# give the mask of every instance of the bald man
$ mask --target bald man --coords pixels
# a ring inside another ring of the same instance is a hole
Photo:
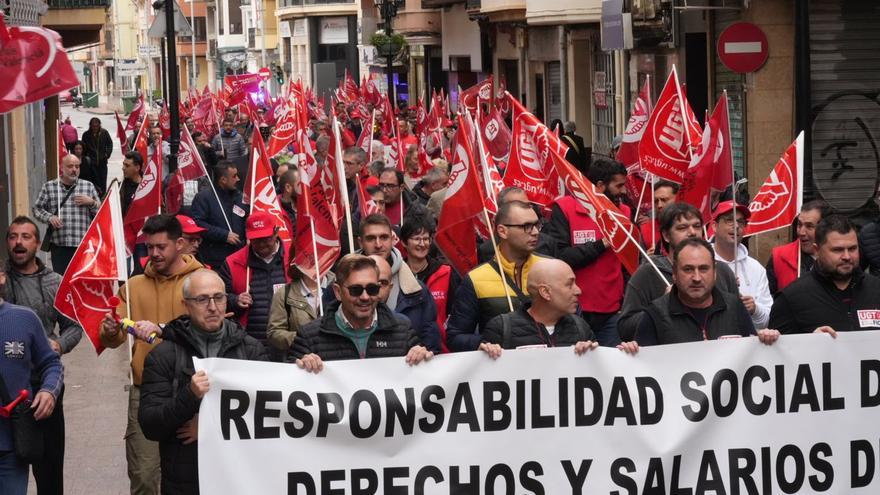
[[[384,257],[379,255],[369,255],[371,259],[375,260],[379,270],[379,284],[381,287],[378,298],[381,303],[386,303],[389,298],[393,283],[392,269],[390,265]]]
[[[482,332],[482,342],[478,348],[494,359],[498,358],[504,349],[567,346],[573,346],[576,354],[581,355],[598,346],[593,331],[581,317],[575,314],[578,308],[578,297],[582,292],[576,283],[573,271],[567,263],[554,259],[543,259],[534,265],[530,271],[526,288],[531,300],[531,305],[524,305],[518,310],[512,313],[500,315],[490,321]],[[628,343],[618,347],[626,352],[634,353],[638,346]]]

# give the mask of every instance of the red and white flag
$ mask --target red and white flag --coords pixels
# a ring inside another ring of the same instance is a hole
[[[59,285],[54,302],[55,308],[62,314],[81,325],[98,355],[104,350],[99,337],[102,320],[108,312],[116,309],[116,304],[110,304],[117,291],[118,281],[127,281],[126,254],[122,239],[122,219],[118,187],[118,183],[114,181],[97,213],[75,253]]]
[[[551,151],[551,159],[567,190],[588,213],[602,231],[604,237],[608,239],[615,254],[630,274],[634,273],[639,265],[639,237],[638,228],[617,207],[605,194],[599,192],[591,182],[581,174],[556,151]]]
[[[473,149],[467,132],[457,132],[452,142],[453,159],[450,165],[449,184],[439,217],[435,242],[440,250],[445,254],[450,263],[462,276],[478,264],[475,222],[481,221],[485,202],[473,156]],[[465,129],[466,123],[460,114],[458,120],[459,129]]]
[[[272,216],[278,228],[277,233],[284,245],[284,249],[288,248],[293,239],[293,235],[289,227],[274,186],[272,170],[262,137],[259,132],[254,132],[252,142],[251,159],[245,189],[248,193],[245,201],[250,204],[250,214],[261,212]]]
[[[777,229],[790,227],[799,213],[803,200],[803,148],[804,136],[802,131],[782,155],[767,179],[758,191],[749,206],[751,215],[743,236],[749,236],[771,231]]]
[[[691,152],[690,147],[701,141],[691,142],[689,128],[685,123],[686,116],[682,108],[685,102],[679,86],[677,73],[674,66],[668,78],[655,107],[647,122],[645,131],[639,143],[639,162],[644,170],[659,177],[679,183],[683,183],[685,172],[690,164]]]
[[[128,147],[127,136],[126,131],[117,112],[115,114],[117,125],[117,135],[123,155],[128,152]]]
[[[168,109],[167,104],[163,104],[158,117],[158,123],[160,128],[162,132],[162,136],[164,140],[169,140],[171,135],[171,124],[170,113]]]
[[[483,101],[494,107],[494,96],[495,96],[493,76],[490,74],[486,79],[464,90],[460,90],[459,102],[460,106],[466,109],[472,114],[476,112],[480,102]]]
[[[128,117],[126,122],[125,131],[127,132],[135,130],[137,125],[137,121],[143,113],[145,108],[143,95],[141,95],[137,103]]]
[[[196,180],[207,175],[204,164],[196,146],[187,128],[183,126],[181,131],[180,148],[178,156],[178,167],[170,179],[165,192],[165,205],[167,214],[177,214],[183,206],[184,194],[184,182],[192,180]]]
[[[482,139],[484,149],[491,155],[491,159],[496,163],[507,164],[510,152],[512,136],[511,129],[508,127],[497,108],[492,107],[488,114],[483,114],[481,108],[478,112],[478,129]]]
[[[141,126],[135,138],[133,145],[134,150],[140,153],[145,167],[148,161],[149,131],[149,124],[148,119],[145,118],[142,122]],[[158,149],[161,150],[161,145]]]
[[[639,93],[626,126],[616,158],[621,163],[628,168],[628,177],[634,172],[641,172],[641,168],[639,164],[639,144],[646,129],[649,117],[652,111],[652,105],[650,97],[650,78],[646,78],[645,82]]]
[[[513,116],[512,143],[508,164],[504,177],[504,184],[522,188],[527,194],[530,201],[543,206],[551,204],[562,192],[559,176],[550,158],[550,153],[555,152],[564,156],[567,148],[560,139],[532,114],[525,109],[515,98],[510,96]]]
[[[270,157],[273,157],[286,148],[294,138],[297,128],[297,118],[294,106],[289,105],[283,102],[281,110],[275,110],[281,112],[281,117],[277,122],[270,136],[267,151]]]
[[[714,118],[710,118],[707,122],[702,136],[700,146],[694,150],[691,163],[685,174],[684,180],[676,197],[676,201],[688,203],[700,210],[703,218],[708,222],[711,217],[712,208],[711,201],[711,193],[713,178],[717,168],[718,160],[722,152],[719,136]]]
[[[125,215],[123,222],[125,234],[125,241],[129,252],[134,252],[134,246],[142,237],[141,230],[147,218],[160,213],[162,204],[161,147],[159,147],[151,160],[145,161],[142,179],[136,190],[133,198]]]
[[[712,189],[719,191],[724,191],[734,183],[732,151],[731,146],[731,135],[729,123],[729,102],[725,91],[716,104],[711,117],[718,132],[719,147],[721,151],[716,163],[715,170],[713,174]]]

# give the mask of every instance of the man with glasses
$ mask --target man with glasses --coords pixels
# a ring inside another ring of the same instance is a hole
[[[756,328],[764,328],[768,325],[770,311],[773,301],[769,288],[766,270],[758,261],[748,255],[748,249],[742,244],[743,232],[747,225],[750,212],[746,206],[737,204],[732,201],[724,201],[717,206],[713,214],[715,232],[713,245],[716,261],[726,265],[735,273],[739,296],[746,308]]]
[[[147,219],[143,227],[149,259],[143,274],[130,278],[127,283],[129,289],[121,288],[118,294],[121,302],[117,309],[118,313],[135,321],[135,331],[141,338],[135,340],[131,363],[133,384],[129,394],[128,424],[125,436],[127,464],[132,494],[159,494],[159,449],[157,443],[146,439],[137,420],[145,357],[156,346],[142,339],[154,332],[161,336],[160,326],[186,313],[187,309],[183,301],[183,283],[187,276],[204,267],[196,259],[183,253],[185,243],[180,222],[174,217],[166,215],[157,215]],[[107,348],[118,348],[126,342],[127,336],[108,312],[103,322],[100,334],[101,343]],[[129,294],[132,300],[125,303]],[[128,306],[131,313],[125,312]]]
[[[202,233],[207,230],[201,227],[191,218],[185,215],[176,215],[176,217],[181,224],[182,228],[184,244],[182,254],[191,255],[201,262],[198,253],[202,240]],[[202,262],[207,269],[211,267]]]
[[[599,344],[603,346],[615,346],[621,342],[617,329],[617,318],[624,292],[623,267],[599,226],[573,196],[565,196],[556,201],[553,206],[550,221],[544,231],[556,240],[556,253],[558,258],[569,264],[574,271],[579,285],[582,289],[579,299],[582,315],[596,334]],[[619,201],[625,192],[626,168],[614,160],[601,158],[595,160],[590,168],[588,177],[598,191],[604,194],[615,203],[624,215],[630,216],[630,209]]]
[[[427,214],[427,209],[423,204],[419,202],[415,194],[405,187],[403,172],[391,167],[387,167],[381,171],[379,178],[379,187],[385,194],[385,214],[391,221],[393,225],[398,227],[403,223],[404,219],[410,216]]]
[[[277,228],[273,216],[262,212],[256,212],[247,219],[246,237],[249,244],[232,254],[219,268],[220,277],[224,280],[229,301],[229,308],[235,315],[248,334],[267,346],[267,332],[269,320],[269,312],[274,292],[283,288],[290,279],[287,275],[288,255],[277,234]],[[281,352],[270,346],[269,356],[272,361],[281,362],[284,356]]]
[[[145,362],[138,419],[146,437],[159,443],[162,493],[199,493],[197,452],[198,448],[198,413],[201,400],[210,388],[209,376],[203,371],[196,373],[193,368],[193,357],[238,359],[266,361],[265,347],[246,333],[238,323],[224,318],[226,299],[223,282],[217,274],[202,268],[186,277],[182,285],[182,300],[188,314],[172,320],[162,330],[166,339],[148,355]]]
[[[379,303],[379,270],[374,260],[367,256],[356,254],[349,254],[340,259],[336,267],[333,291],[338,301],[328,306],[323,317],[306,325],[295,337],[288,359],[304,370],[318,374],[323,368],[323,361],[406,356],[406,364],[414,365],[432,358],[434,354],[419,343],[419,339],[406,317],[394,313],[385,305]]]
[[[358,146],[353,146],[345,149],[343,156],[344,172],[348,191],[349,209],[345,214],[351,216],[351,221],[353,232],[357,233],[361,219],[358,189],[358,173],[362,178],[365,173],[364,169],[364,165],[366,161],[366,152]],[[349,241],[347,228],[343,228],[340,235],[340,244],[343,255],[348,252]],[[346,218],[340,218],[340,225],[346,225]]]
[[[482,340],[480,332],[493,317],[514,311],[530,300],[525,293],[530,270],[541,258],[534,254],[542,225],[535,211],[529,204],[518,201],[508,201],[499,207],[495,220],[495,233],[498,238],[498,250],[496,258],[478,266],[467,274],[456,292],[446,329],[447,345],[452,352],[477,350]]]
[[[437,308],[430,291],[414,274],[398,249],[393,246],[396,240],[389,220],[386,216],[379,214],[371,214],[362,220],[358,239],[362,254],[382,256],[391,267],[391,286],[387,302],[388,307],[393,311],[407,317],[423,344],[432,351],[437,353],[441,352],[440,330],[437,324]]]

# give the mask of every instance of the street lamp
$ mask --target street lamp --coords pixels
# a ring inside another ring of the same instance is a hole
[[[392,30],[392,20],[397,14],[399,9],[405,5],[405,0],[375,0],[375,3],[382,19],[386,36],[391,40]],[[396,100],[393,90],[393,60],[400,50],[393,50],[393,43],[389,43],[384,54],[387,59],[387,90],[390,103],[396,104]]]

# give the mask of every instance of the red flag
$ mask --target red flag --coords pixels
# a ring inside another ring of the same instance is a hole
[[[119,200],[118,183],[114,182],[75,253],[64,275],[56,293],[54,306],[62,314],[80,324],[98,354],[104,350],[99,337],[102,320],[108,312],[116,309],[116,305],[110,302],[114,298],[118,281],[127,279],[127,272],[125,266],[125,254],[121,241],[121,210]]]
[[[506,164],[509,158],[512,137],[511,132],[497,108],[492,107],[488,115],[480,113],[478,129],[483,140],[484,148],[495,162]]]
[[[475,113],[478,107],[479,101],[485,101],[494,107],[494,85],[493,76],[490,74],[486,79],[466,89],[461,91],[459,98],[459,104],[471,113]]]
[[[161,146],[152,160],[145,161],[144,172],[123,221],[125,233],[125,239],[129,252],[134,252],[134,247],[141,235],[140,231],[148,217],[158,214],[161,210],[162,201],[161,168]]]
[[[549,158],[551,150],[564,155],[566,149],[557,136],[553,133],[533,115],[526,110],[518,100],[511,98],[513,109],[513,121],[512,144],[507,168],[505,172],[504,181],[508,186],[515,186],[524,189],[532,202],[546,207],[561,194],[557,171]]]
[[[551,150],[551,158],[560,177],[571,194],[597,224],[602,231],[604,237],[608,239],[615,254],[630,274],[634,273],[639,264],[638,229],[617,207],[608,197],[596,190],[595,186],[581,174],[556,151]]]
[[[169,140],[171,135],[171,130],[170,113],[168,109],[167,104],[163,104],[158,117],[158,123],[160,128],[162,132],[162,136],[165,141]]]
[[[187,128],[183,126],[181,131],[180,148],[178,159],[178,168],[169,180],[165,193],[165,199],[166,213],[171,214],[177,214],[183,205],[184,187],[185,181],[195,180],[207,175],[206,169],[196,146]]]
[[[650,96],[650,78],[646,78],[645,82],[633,106],[632,112],[626,126],[620,147],[616,156],[617,160],[627,167],[628,171],[628,178],[634,171],[641,171],[639,164],[639,143],[643,135],[650,115],[652,111]]]
[[[281,116],[271,134],[269,139],[267,152],[271,158],[284,150],[293,139],[297,131],[295,107],[288,105],[284,103]]]
[[[711,118],[719,134],[718,138],[721,149],[721,153],[718,158],[713,176],[712,188],[718,191],[723,191],[732,185],[734,181],[733,172],[731,142],[731,137],[729,123],[729,107],[726,91],[717,102]]]
[[[375,120],[375,109],[372,113],[372,117],[369,122],[369,126],[363,124],[367,124],[366,120],[362,125],[362,130],[357,142],[356,145],[365,151],[368,157],[370,156]]]
[[[247,178],[245,189],[248,193],[246,200],[250,205],[250,214],[257,212],[262,212],[272,216],[278,228],[278,235],[287,250],[294,237],[288,226],[285,215],[281,209],[280,203],[274,186],[272,170],[262,137],[257,131],[253,136],[253,143],[251,153],[251,163]]]
[[[646,125],[646,130],[639,143],[639,160],[643,169],[659,177],[679,183],[683,181],[685,173],[690,163],[690,145],[688,132],[684,123],[684,114],[681,109],[683,100],[678,83],[677,73],[674,66],[659,98],[656,106],[650,116]]]
[[[146,167],[148,160],[149,125],[148,119],[145,118],[142,122],[141,126],[136,136],[134,143],[134,150],[138,151],[141,154],[144,165]]]
[[[676,200],[688,203],[700,210],[703,218],[707,219],[711,218],[711,188],[718,158],[721,153],[721,146],[718,140],[717,123],[711,118],[706,123],[705,132],[703,132],[701,145],[693,153],[693,158],[684,178]]]
[[[5,113],[19,106],[44,99],[79,85],[79,80],[68,58],[60,34],[47,28],[26,26],[6,28],[4,16],[0,16],[0,44],[3,62],[0,66],[0,78],[3,82],[0,86],[0,114]]]
[[[246,73],[239,75],[226,75],[224,78],[223,96],[228,106],[233,106],[243,102],[247,94],[260,91],[259,84],[262,78],[257,74]]]
[[[115,115],[117,123],[117,138],[119,139],[120,145],[123,155],[128,152],[128,147],[127,136],[126,131],[123,125],[117,112],[115,112]]]
[[[136,106],[132,110],[127,119],[125,130],[127,132],[135,130],[137,123],[138,118],[141,116],[145,108],[143,95],[141,95]]]
[[[435,241],[438,247],[446,256],[450,263],[462,276],[477,265],[478,260],[474,222],[479,220],[483,213],[484,203],[473,156],[473,149],[467,132],[457,132],[453,140],[454,157],[450,165],[450,177],[445,199],[440,213]],[[460,114],[458,118],[459,129],[463,129],[466,124]]]
[[[748,236],[771,231],[776,229],[789,227],[798,215],[803,202],[803,132],[801,132],[783,154],[766,180],[757,193],[749,206],[751,215],[743,235]]]
[[[423,100],[419,98],[417,103],[416,112],[416,121],[414,129],[414,135],[421,136],[425,132],[427,123],[427,114]]]
[[[485,201],[485,206],[489,213],[493,215],[497,212],[497,196],[504,187],[504,183],[493,157],[487,150],[487,147],[484,130],[492,123],[486,124],[483,120],[478,120],[476,126],[479,131],[473,134],[476,134],[477,154],[477,169],[479,173],[480,181]],[[468,125],[473,126],[469,113],[467,116]],[[492,226],[487,226],[490,230]],[[480,112],[477,113],[479,118]]]

